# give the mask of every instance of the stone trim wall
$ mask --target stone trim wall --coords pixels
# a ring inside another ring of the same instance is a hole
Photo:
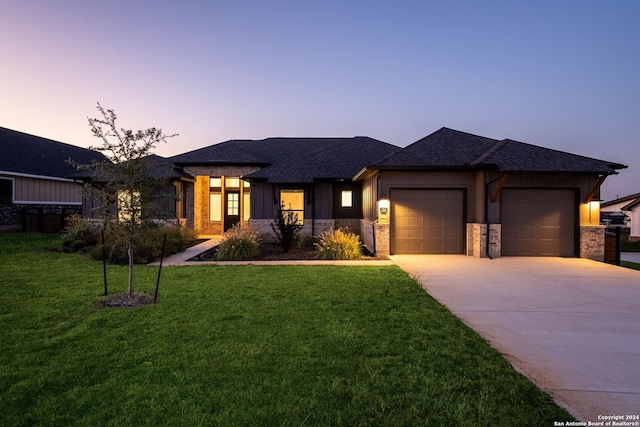
[[[487,258],[487,224],[477,223],[467,223],[467,236],[466,255],[482,258]],[[501,224],[489,224],[489,256],[492,258],[496,258],[501,256]]]
[[[359,220],[360,226],[359,228],[361,240],[363,244],[369,251],[373,253],[375,244],[373,238],[373,227],[374,223],[371,221],[361,219]]]
[[[385,257],[390,255],[390,225],[386,224],[374,223],[373,227],[375,231],[375,256]]]
[[[602,262],[604,262],[605,250],[605,226],[580,226],[580,258],[584,258]]]
[[[250,226],[259,233],[265,242],[275,242],[275,237],[270,224],[275,220],[271,219],[250,219],[249,222]],[[336,222],[332,219],[316,219],[314,229],[316,236],[324,232],[333,229]],[[306,219],[304,224],[300,233],[300,235],[312,235],[312,220]]]

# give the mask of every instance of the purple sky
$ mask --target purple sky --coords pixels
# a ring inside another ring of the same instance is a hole
[[[498,139],[507,138],[629,165],[627,169],[605,181],[602,195],[606,200],[640,191],[640,0],[590,1],[338,1],[51,1],[7,0],[0,3],[0,126],[86,147],[100,143],[92,137],[86,116],[96,116],[96,101],[118,113],[121,127],[137,129],[155,126],[181,135],[157,149],[157,154],[169,156],[233,138],[259,139],[274,136],[369,136],[404,147],[443,126]]]

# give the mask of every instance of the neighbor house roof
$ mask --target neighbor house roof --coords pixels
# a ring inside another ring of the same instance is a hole
[[[388,169],[452,170],[483,169],[497,169],[503,172],[552,172],[613,174],[618,169],[626,168],[626,165],[591,158],[542,147],[507,139],[498,140],[475,135],[443,127],[439,130],[404,148],[366,167],[367,170]]]
[[[0,171],[31,175],[65,178],[77,172],[76,168],[67,162],[70,159],[80,164],[89,164],[94,160],[100,160],[104,158],[102,154],[91,150],[40,137],[1,127],[0,129]]]
[[[640,193],[634,194],[619,198],[606,202],[601,202],[601,209],[604,208],[622,203],[627,203],[621,207],[621,210],[629,210],[640,204]]]
[[[253,165],[262,166],[260,170],[245,176],[246,179],[265,180],[271,183],[307,183],[322,179],[350,179],[361,169],[363,165],[390,154],[400,148],[368,137],[354,137],[352,138],[270,138],[262,140],[232,140],[169,158],[169,160],[179,165]]]

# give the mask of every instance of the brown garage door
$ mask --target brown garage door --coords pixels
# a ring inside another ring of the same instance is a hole
[[[502,254],[514,256],[575,256],[575,219],[576,215],[575,200],[575,190],[528,190],[502,189],[501,194]]]
[[[391,190],[391,254],[464,254],[464,190]]]

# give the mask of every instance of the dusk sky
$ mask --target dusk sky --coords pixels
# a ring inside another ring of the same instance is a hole
[[[497,139],[506,138],[630,165],[604,183],[602,195],[606,200],[640,191],[640,0],[567,1],[240,1],[59,1],[0,0],[0,126],[80,146],[100,145],[90,132],[86,116],[97,117],[96,102],[117,112],[121,127],[137,129],[155,126],[180,135],[156,150],[157,155],[169,156],[231,139],[259,139],[275,136],[368,136],[404,147],[444,126]]]

